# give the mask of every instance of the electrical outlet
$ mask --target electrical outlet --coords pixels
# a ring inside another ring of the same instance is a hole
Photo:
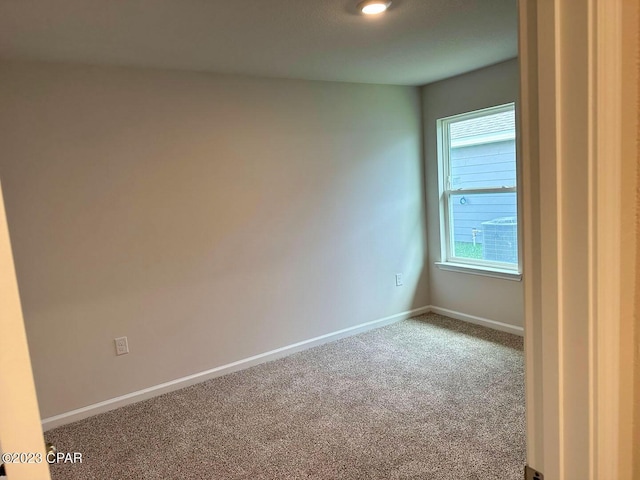
[[[130,353],[129,352],[128,341],[126,336],[124,337],[120,337],[115,339],[116,350],[116,354],[118,355],[122,355]]]
[[[395,275],[396,286],[402,286],[403,284],[403,275],[400,273],[399,273]]]

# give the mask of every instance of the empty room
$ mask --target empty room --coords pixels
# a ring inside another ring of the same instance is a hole
[[[442,478],[521,478],[525,463],[523,316],[516,149],[516,104],[518,99],[517,10],[513,1],[464,2],[394,0],[386,12],[369,15],[355,1],[205,2],[116,3],[96,1],[2,3],[1,125],[3,150],[0,176],[38,403],[53,478]]]
[[[12,274],[12,288],[3,289],[3,325],[14,375],[25,380],[4,407],[0,445],[6,478],[99,479],[521,479],[535,445],[526,445],[530,396],[525,403],[525,285],[528,278],[523,222],[540,220],[523,214],[522,84],[517,1],[509,0],[316,0],[151,1],[57,0],[49,2],[0,0],[0,161],[2,268]],[[12,447],[11,428],[40,441],[39,450]],[[9,327],[9,313],[20,321]]]

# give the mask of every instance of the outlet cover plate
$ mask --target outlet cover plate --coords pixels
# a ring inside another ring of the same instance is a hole
[[[116,349],[116,355],[121,355],[128,354],[129,352],[128,341],[126,336],[124,337],[119,337],[114,340],[115,341]]]

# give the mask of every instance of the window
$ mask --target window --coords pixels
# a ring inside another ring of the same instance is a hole
[[[437,263],[442,269],[468,270],[472,273],[488,273],[503,277],[519,277],[516,150],[515,109],[513,103],[445,118],[438,120],[438,158],[440,181],[440,198],[442,261]]]

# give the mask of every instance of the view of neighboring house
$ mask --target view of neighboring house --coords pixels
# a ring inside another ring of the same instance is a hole
[[[512,106],[508,110],[475,118],[453,121],[449,125],[450,148],[449,152],[450,162],[449,182],[452,193],[460,189],[460,194],[451,194],[451,211],[454,236],[453,240],[456,256],[512,263],[517,263],[517,192],[509,191],[517,185],[515,138],[515,114]],[[508,190],[503,193],[495,193],[496,189]],[[486,190],[491,192],[480,193],[476,190]]]

